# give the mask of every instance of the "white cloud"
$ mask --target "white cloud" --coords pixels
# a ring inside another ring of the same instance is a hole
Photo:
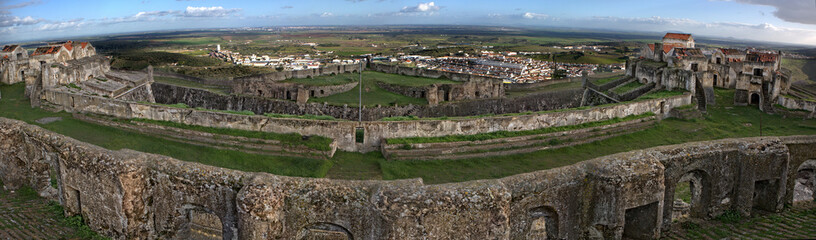
[[[545,19],[549,17],[548,15],[544,14],[535,13],[529,12],[525,12],[527,13],[522,14],[522,17],[526,19]]]
[[[325,12],[321,14],[320,13],[320,17],[329,17],[333,16],[333,13],[329,12]]]
[[[420,3],[416,6],[406,6],[401,9],[401,12],[406,13],[428,12],[433,12],[437,11],[441,8],[440,7],[435,5],[435,2],[430,2],[426,3]]]
[[[22,17],[13,16],[2,14],[0,14],[0,27],[9,27],[25,25],[33,25],[39,23],[43,21],[42,19],[36,19],[30,16],[25,17],[21,18]]]
[[[242,9],[235,8],[231,9],[226,9],[220,6],[215,7],[196,7],[188,6],[184,12],[183,12],[182,16],[187,17],[224,17],[230,14],[235,13],[242,11]]]
[[[88,23],[84,21],[84,19],[79,18],[81,19],[77,19],[61,22],[55,22],[47,23],[43,24],[38,27],[37,26],[37,30],[42,31],[62,31],[68,29],[73,29],[78,28],[87,24]]]

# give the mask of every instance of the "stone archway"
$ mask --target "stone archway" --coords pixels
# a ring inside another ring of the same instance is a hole
[[[179,239],[209,240],[224,239],[223,221],[211,210],[200,206],[187,204],[182,209],[183,222],[178,231],[176,237]]]
[[[750,98],[749,104],[752,105],[760,105],[761,103],[761,99],[758,93],[754,92],[755,93],[751,93]]]
[[[559,235],[559,218],[557,213],[553,207],[547,206],[541,206],[529,210],[529,215],[531,222],[527,236],[527,239],[558,239]]]
[[[705,205],[706,205],[710,188],[709,180],[706,173],[700,170],[694,170],[686,173],[680,177],[674,187],[674,199],[665,199],[671,201],[672,201],[672,211],[671,216],[672,220],[686,218],[686,217],[695,218],[705,218],[707,214]]]
[[[816,197],[816,159],[812,159],[806,161],[799,166],[797,170],[794,186],[793,193],[793,204],[804,202],[812,202]]]

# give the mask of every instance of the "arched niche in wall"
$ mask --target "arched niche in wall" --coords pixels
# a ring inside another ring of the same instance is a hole
[[[541,206],[529,210],[528,212],[531,222],[527,236],[528,239],[558,239],[559,233],[559,218],[555,209],[549,206]]]

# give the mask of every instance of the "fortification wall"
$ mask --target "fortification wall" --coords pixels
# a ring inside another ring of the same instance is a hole
[[[371,62],[369,66],[370,70],[386,73],[430,78],[438,78],[443,77],[451,80],[464,82],[473,81],[479,82],[488,81],[502,81],[501,79],[492,77],[483,76],[460,73],[449,72],[432,69],[417,68]]]
[[[481,99],[443,104],[435,106],[420,106],[412,105],[404,106],[364,107],[362,117],[364,121],[375,121],[386,117],[403,116],[434,117],[447,117],[513,113],[533,111],[543,111],[579,107],[581,96],[580,90],[570,90],[531,95],[510,99]],[[257,114],[270,113],[302,115],[308,114],[315,115],[328,115],[339,119],[358,120],[358,108],[315,103],[299,103],[274,99],[261,98],[252,96],[232,95],[227,96],[210,92],[205,90],[195,89],[158,83],[154,83],[153,88],[157,103],[168,104],[183,103],[191,107],[235,111],[251,111]]]
[[[325,97],[349,91],[356,87],[360,83],[356,82],[352,82],[344,84],[336,85],[314,86],[295,83],[284,83],[249,80],[236,80],[232,87],[232,93],[242,95],[247,95],[278,99],[291,100],[299,99],[299,97],[304,97],[299,95],[299,91],[305,91],[307,94],[306,99],[313,97]]]
[[[309,69],[294,71],[284,71],[265,74],[243,77],[235,78],[232,80],[251,81],[281,81],[294,78],[310,78],[327,75],[334,75],[344,73],[352,73],[359,72],[361,66],[357,64],[343,64],[341,65],[329,65],[315,69]]]
[[[801,110],[808,111],[812,113],[816,112],[816,102],[801,100],[803,99],[796,99],[783,96],[778,96],[777,104],[789,109],[797,110]]]
[[[190,219],[191,211],[210,213],[221,222],[224,239],[289,239],[334,236],[338,239],[511,239],[534,238],[581,239],[658,238],[661,228],[667,228],[671,222],[666,222],[677,178],[689,172],[703,172],[703,213],[713,215],[729,208],[744,214],[753,206],[780,209],[786,196],[794,190],[788,179],[795,164],[814,156],[813,151],[803,150],[816,148],[816,136],[731,139],[660,147],[606,156],[564,167],[496,179],[425,186],[420,179],[393,181],[354,181],[276,176],[263,173],[247,173],[180,161],[167,157],[128,150],[112,151],[71,139],[19,121],[0,118],[0,177],[8,190],[30,185],[41,194],[59,200],[68,215],[81,214],[92,229],[115,239],[184,238],[185,227],[198,219]],[[57,188],[51,187],[49,171],[56,171]]]
[[[655,99],[584,110],[567,111],[500,117],[489,117],[473,119],[407,121],[375,121],[363,122],[307,120],[240,115],[218,112],[212,112],[193,109],[182,109],[90,96],[80,95],[53,89],[46,89],[41,98],[63,108],[69,112],[94,113],[123,118],[141,118],[176,122],[200,126],[283,133],[299,133],[303,135],[317,135],[335,139],[342,150],[363,152],[376,151],[384,138],[427,137],[454,135],[468,135],[498,131],[517,131],[579,124],[589,122],[600,121],[651,112],[667,117],[671,108],[691,104],[691,95],[687,94],[663,99]],[[362,144],[355,141],[355,130],[358,126],[365,129],[365,138]],[[158,83],[154,91],[158,92]]]

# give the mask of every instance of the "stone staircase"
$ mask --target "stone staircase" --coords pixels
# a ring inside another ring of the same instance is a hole
[[[384,143],[381,150],[388,160],[428,160],[451,159],[463,159],[511,155],[572,146],[589,143],[613,137],[648,129],[658,122],[659,118],[654,116],[601,126],[565,131],[541,134],[476,141],[445,142],[435,143],[391,144]]]
[[[123,120],[115,121],[99,116],[92,116],[81,114],[74,114],[74,118],[84,121],[100,125],[107,126],[140,133],[151,136],[173,141],[219,149],[239,151],[254,154],[325,159],[332,158],[337,148],[336,142],[332,142],[330,151],[322,151],[302,146],[292,146],[284,144],[276,140],[261,139],[210,133],[171,127],[135,121]]]

